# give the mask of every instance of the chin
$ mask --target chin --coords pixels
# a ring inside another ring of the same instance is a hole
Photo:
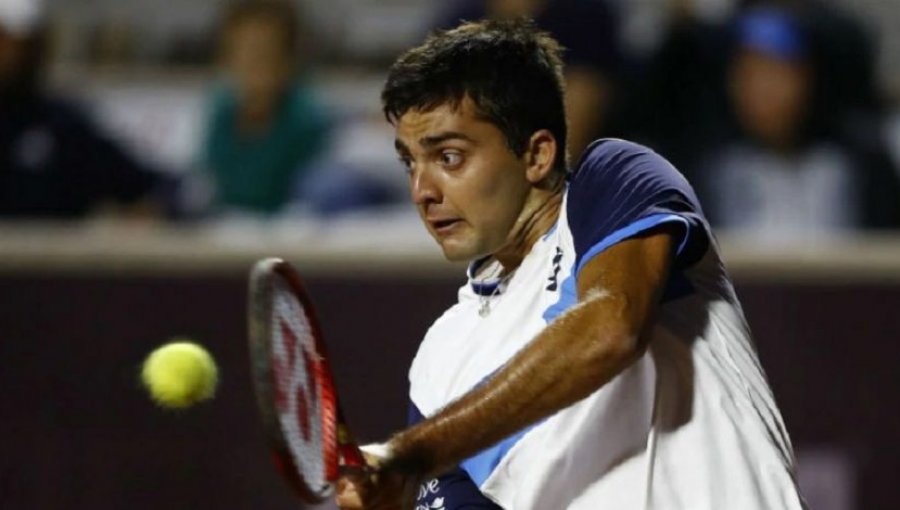
[[[451,248],[447,248],[446,246],[442,246],[443,255],[448,261],[455,262],[466,261],[470,259],[463,253],[459,250]]]
[[[442,250],[445,258],[449,261],[454,262],[468,262],[478,257],[481,254],[469,247],[460,245],[445,241],[440,244]]]

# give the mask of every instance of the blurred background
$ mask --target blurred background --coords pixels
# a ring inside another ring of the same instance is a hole
[[[830,510],[897,508],[896,477],[900,470],[900,412],[895,405],[900,387],[900,106],[900,0],[267,0],[241,1],[187,0],[0,0],[0,508],[296,508],[297,504],[268,461],[246,370],[244,310],[246,275],[255,258],[278,254],[296,263],[307,277],[333,348],[334,363],[349,419],[364,440],[380,440],[405,422],[407,366],[426,327],[453,299],[465,273],[442,260],[407,201],[405,174],[393,151],[393,132],[380,113],[379,93],[390,61],[433,29],[487,16],[530,16],[565,45],[572,160],[596,137],[622,137],[644,142],[671,160],[693,183],[713,223],[797,450],[801,485],[812,508]],[[217,400],[187,413],[161,413],[141,394],[136,375],[144,354],[174,335],[189,335],[207,345],[223,366],[223,382]]]

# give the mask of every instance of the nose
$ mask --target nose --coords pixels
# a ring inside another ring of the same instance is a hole
[[[414,172],[411,177],[411,195],[413,202],[417,205],[425,205],[431,203],[439,203],[441,200],[441,193],[439,188],[427,169],[418,172]]]

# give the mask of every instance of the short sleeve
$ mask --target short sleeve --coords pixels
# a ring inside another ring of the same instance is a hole
[[[675,265],[680,270],[697,262],[710,246],[708,226],[695,193],[685,178],[664,158],[644,146],[622,140],[608,139],[597,141],[588,148],[570,180],[566,209],[576,251],[576,272],[580,270],[590,259],[616,243],[631,238],[665,223],[680,225]]]

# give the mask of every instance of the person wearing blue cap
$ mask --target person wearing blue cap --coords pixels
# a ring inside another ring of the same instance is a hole
[[[820,75],[816,41],[802,19],[791,11],[769,7],[761,7],[748,11],[736,21],[734,33],[734,48],[728,76],[728,91],[737,131],[735,138],[709,158],[700,185],[711,221],[760,239],[774,241],[807,240],[859,228],[896,226],[900,215],[893,205],[900,198],[896,177],[885,159],[857,150],[836,132],[829,112],[819,100],[820,84],[825,77]]]
[[[730,80],[731,96],[738,115],[738,121],[747,132],[770,146],[785,148],[796,143],[804,130],[804,124],[814,86],[807,39],[802,27],[785,12],[772,9],[762,9],[749,13],[738,21],[736,38],[738,49],[734,57]]]

